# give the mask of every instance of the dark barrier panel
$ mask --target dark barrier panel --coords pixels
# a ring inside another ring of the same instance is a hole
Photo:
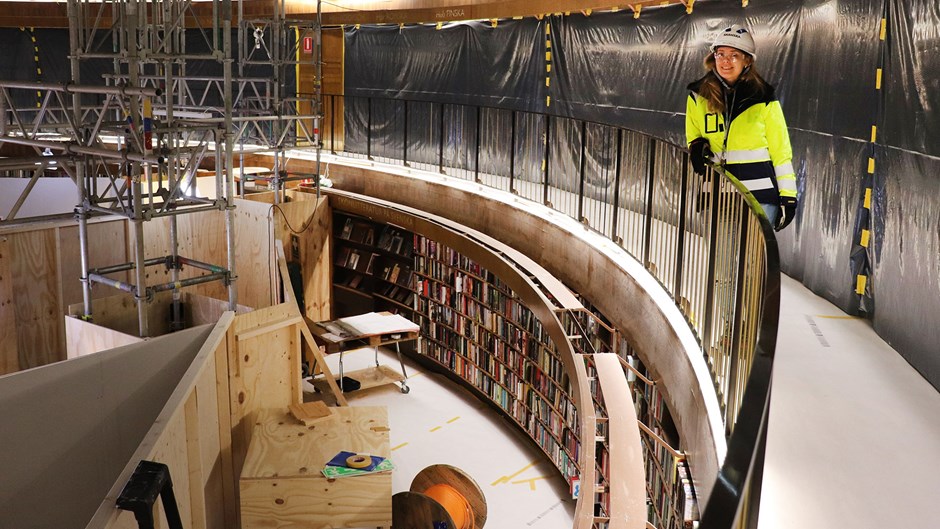
[[[940,216],[938,205],[940,198],[940,159],[898,149],[879,149],[878,158],[880,165],[874,202],[877,238],[875,242],[874,292],[877,304],[874,321],[875,330],[930,381],[936,386],[940,383],[940,326],[937,319],[940,314]],[[933,119],[940,119],[935,110]]]
[[[780,257],[786,273],[799,280],[817,294],[848,310],[856,304],[857,297],[853,288],[855,281],[849,265],[852,239],[863,181],[870,145],[862,140],[838,137],[818,132],[791,129],[791,141],[794,153],[794,167],[798,175],[798,187],[801,203],[797,219],[787,230],[777,233],[778,240],[787,240],[786,244],[780,243]]]
[[[881,143],[918,153],[940,156],[940,73],[940,9],[937,2],[929,0],[916,2],[893,0],[889,3],[887,40],[888,48],[885,64],[884,86],[886,105]]]
[[[544,49],[544,27],[542,21],[528,18],[521,20],[503,20],[494,28],[489,23],[475,22],[443,25],[439,30],[434,26],[386,26],[354,28],[348,27],[345,33],[345,88],[347,96],[399,97],[407,99],[491,106],[533,111],[541,110],[544,85],[544,62],[540,57]]]

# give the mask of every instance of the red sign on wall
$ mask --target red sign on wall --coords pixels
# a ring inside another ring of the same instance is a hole
[[[311,54],[313,50],[313,37],[309,36],[304,36],[302,43],[302,49],[303,53],[307,54]]]

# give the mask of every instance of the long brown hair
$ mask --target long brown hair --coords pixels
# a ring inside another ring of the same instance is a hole
[[[708,101],[708,109],[713,112],[725,113],[724,89],[716,71],[716,61],[713,53],[709,53],[703,61],[705,69],[714,75],[707,75],[702,82],[698,90],[700,95]],[[750,90],[760,98],[765,97],[769,86],[756,70],[755,61],[752,56],[748,55],[750,63],[748,68],[742,73],[737,81],[735,86],[749,85]]]

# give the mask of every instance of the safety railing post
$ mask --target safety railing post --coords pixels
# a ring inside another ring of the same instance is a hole
[[[651,243],[654,191],[655,166],[656,148],[656,140],[650,137],[649,141],[648,158],[648,171],[646,184],[647,188],[645,220],[643,256],[643,261],[644,267],[649,268],[650,262]]]
[[[510,143],[509,172],[509,192],[515,192],[514,180],[515,170],[516,135],[516,111],[512,109],[511,114]]]
[[[620,187],[621,165],[621,156],[623,136],[623,129],[617,128],[616,150],[615,161],[615,181],[613,207],[611,234],[611,240],[618,241],[618,229],[617,231],[619,216],[619,197]]]
[[[445,135],[444,128],[444,103],[441,103],[440,107],[439,128],[439,172],[444,174],[444,139]]]
[[[549,196],[549,182],[550,160],[551,148],[550,150],[551,124],[551,116],[546,114],[545,117],[545,140],[543,166],[543,175],[544,179],[543,184],[543,204],[550,205]]]
[[[403,165],[408,167],[408,140],[409,121],[408,110],[408,100],[404,100],[403,119],[404,123],[403,136]]]
[[[481,183],[480,174],[480,166],[481,136],[481,130],[482,108],[478,105],[476,108],[476,127],[475,150],[475,180],[477,183]]]
[[[330,127],[331,154],[336,154],[335,135],[336,128],[335,124],[336,110],[335,100],[336,96],[331,94],[330,98],[331,104]]]
[[[732,318],[730,341],[731,348],[728,372],[728,393],[725,399],[725,415],[726,435],[730,436],[739,408],[739,376],[738,369],[741,347],[740,338],[742,322],[745,271],[748,258],[747,251],[747,242],[750,222],[754,220],[746,203],[742,203],[743,215],[738,244],[736,277],[734,281],[735,287],[735,293]]]
[[[581,142],[579,158],[579,182],[578,205],[578,214],[577,218],[580,222],[585,220],[584,213],[584,199],[585,177],[585,166],[586,138],[586,121],[582,120],[581,123]]]
[[[706,294],[703,327],[702,345],[705,352],[709,351],[712,338],[712,323],[715,316],[715,310],[714,303],[716,286],[715,282],[717,262],[717,254],[718,224],[719,218],[718,195],[720,188],[719,181],[720,177],[709,169],[706,182],[711,186],[710,201],[706,202],[706,212],[710,213],[710,226],[708,252],[707,251],[708,261],[706,275]]]
[[[372,158],[372,98],[368,96],[367,101],[367,157],[370,161]]]
[[[686,230],[686,212],[688,201],[687,195],[689,174],[688,170],[689,164],[689,157],[687,153],[683,152],[681,158],[681,174],[678,211],[678,223],[677,230],[678,238],[676,252],[675,272],[673,297],[677,302],[681,299],[684,257],[685,248]]]

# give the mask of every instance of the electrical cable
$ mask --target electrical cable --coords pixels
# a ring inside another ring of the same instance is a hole
[[[424,494],[438,502],[449,514],[455,525],[456,529],[475,529],[475,521],[474,514],[468,500],[457,490],[452,486],[445,484],[435,484],[424,491]]]

